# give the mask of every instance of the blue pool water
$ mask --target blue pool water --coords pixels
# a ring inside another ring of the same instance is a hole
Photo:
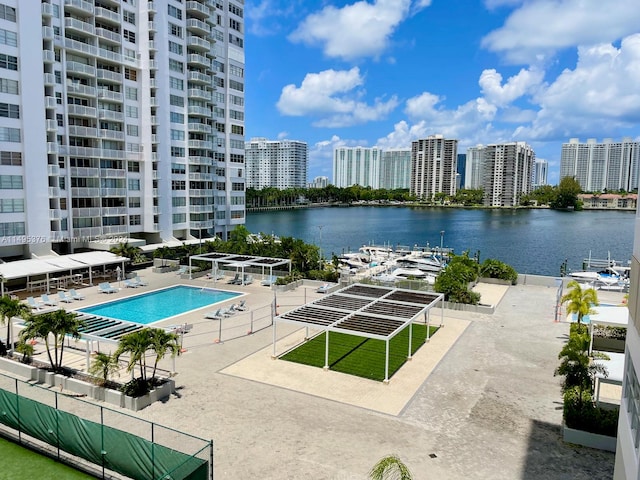
[[[582,322],[584,324],[589,324],[590,322],[590,318],[588,314],[584,316],[583,315]],[[611,304],[599,304],[598,307],[617,307],[621,305]],[[571,321],[573,322],[577,322],[577,314],[573,313],[572,315],[571,313]],[[606,312],[602,312],[600,313],[604,313]]]
[[[84,313],[102,316],[143,324],[149,324],[191,311],[225,301],[240,295],[239,293],[181,285],[171,287],[94,306],[80,309],[77,311]]]

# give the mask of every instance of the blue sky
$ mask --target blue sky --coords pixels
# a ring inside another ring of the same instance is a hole
[[[332,178],[332,153],[335,146],[378,146],[382,148],[409,148],[413,140],[437,133],[459,140],[458,153],[465,153],[468,146],[509,141],[528,141],[538,157],[550,163],[549,184],[558,183],[561,144],[572,138],[640,138],[640,6],[637,0],[372,0],[351,2],[296,0],[247,0],[245,4],[246,102],[246,138],[257,137],[306,141],[309,146],[309,179],[322,175]]]

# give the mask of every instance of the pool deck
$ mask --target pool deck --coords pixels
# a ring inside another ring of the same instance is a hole
[[[570,446],[560,440],[561,408],[560,379],[553,376],[558,354],[567,337],[570,324],[554,321],[555,288],[525,285],[509,286],[479,284],[483,303],[497,306],[494,314],[444,310],[444,327],[386,384],[271,358],[273,335],[270,319],[274,299],[280,314],[321,296],[311,285],[276,295],[257,281],[247,287],[215,282],[215,288],[244,292],[249,310],[220,321],[204,319],[205,308],[153,325],[163,327],[187,325],[189,331],[182,337],[184,352],[175,362],[177,394],[134,415],[215,441],[215,479],[259,479],[306,478],[334,480],[364,479],[372,465],[386,454],[397,453],[419,479],[577,479],[612,478],[614,454]],[[96,286],[79,290],[87,299],[64,307],[82,307],[178,283],[214,287],[214,281],[181,279],[174,273],[157,274],[147,270],[140,273],[150,286],[124,289],[110,295],[99,293]],[[278,324],[278,353],[301,340],[303,330]],[[615,292],[598,292],[601,302],[621,303],[623,295]],[[83,368],[84,356],[70,351],[68,359],[75,368]],[[172,371],[172,360],[162,360],[160,367]],[[238,302],[238,298],[222,303],[225,307]]]

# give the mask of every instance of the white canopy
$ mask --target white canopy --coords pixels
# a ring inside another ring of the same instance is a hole
[[[608,326],[624,327],[628,326],[629,317],[628,306],[597,306],[592,309],[595,313],[589,315],[590,323],[593,324]]]
[[[121,257],[109,252],[99,251],[87,252],[61,256],[48,256],[32,259],[14,261],[0,264],[0,274],[5,281],[14,279],[23,278],[60,272],[65,272],[83,268],[101,266],[128,261],[129,259],[125,257]]]

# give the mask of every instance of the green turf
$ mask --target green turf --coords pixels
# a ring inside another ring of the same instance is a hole
[[[329,336],[329,366],[332,370],[379,381],[383,381],[385,377],[385,342],[381,340],[371,339],[339,333],[331,332]],[[322,333],[280,357],[285,360],[318,367],[325,367],[325,333]],[[408,327],[389,341],[389,379],[407,361],[409,332]],[[422,324],[412,324],[412,355],[426,342],[426,326]],[[437,331],[438,327],[430,326],[430,337]]]
[[[80,480],[93,479],[94,477],[78,471],[68,466],[53,460],[48,457],[41,455],[19,445],[0,437],[0,480],[31,480],[35,479],[42,480]]]

